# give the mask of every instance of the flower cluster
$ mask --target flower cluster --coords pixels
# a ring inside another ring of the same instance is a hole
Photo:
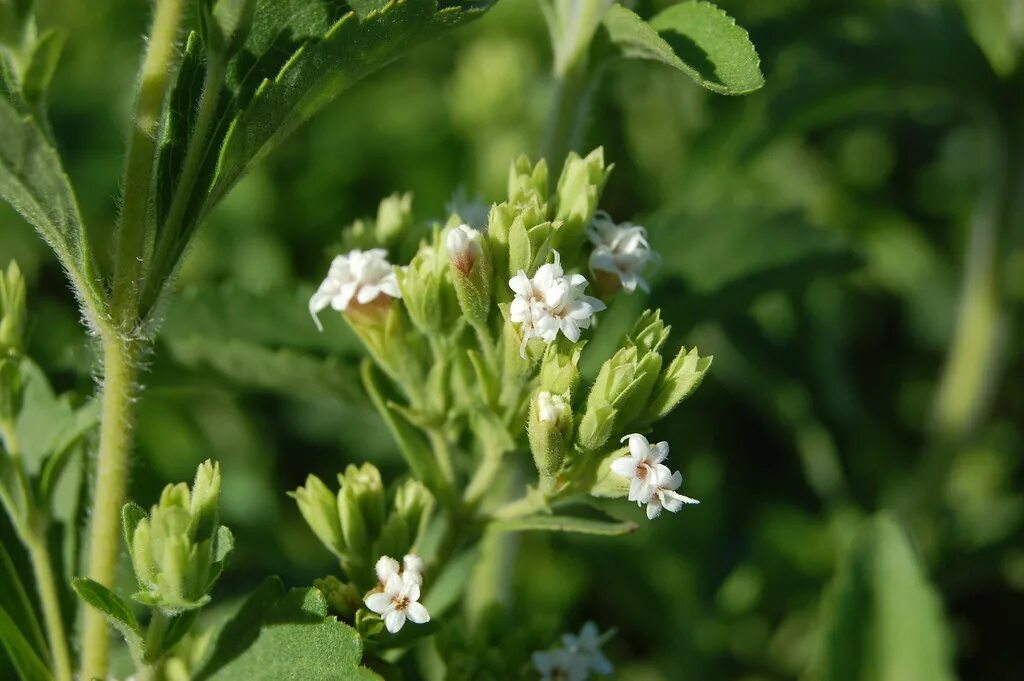
[[[669,453],[668,442],[662,441],[652,446],[644,435],[633,433],[622,438],[623,442],[628,442],[629,455],[614,460],[609,467],[613,472],[630,480],[628,499],[640,505],[647,504],[647,517],[652,520],[660,515],[662,508],[674,513],[679,511],[683,504],[699,504],[698,500],[680,494],[675,491],[681,486],[682,478],[680,471],[672,472],[664,463]]]
[[[608,273],[615,276],[623,289],[631,293],[638,287],[645,292],[649,292],[649,285],[641,275],[649,263],[659,263],[660,257],[650,247],[644,227],[627,222],[616,224],[605,211],[597,211],[587,231],[587,236],[594,248],[589,258],[590,269],[595,273]]]
[[[546,344],[554,341],[559,331],[572,342],[578,342],[582,329],[590,328],[595,313],[607,308],[599,299],[582,293],[588,284],[587,278],[579,274],[566,275],[562,267],[559,253],[554,251],[554,262],[542,265],[531,279],[522,269],[508,282],[516,296],[510,307],[510,321],[521,325],[522,343],[520,349],[521,356],[525,358],[526,345],[531,338],[541,338]]]
[[[387,250],[377,248],[364,251],[357,249],[333,259],[327,276],[309,301],[309,310],[319,330],[323,330],[317,314],[328,307],[340,311],[348,310],[353,301],[359,305],[368,305],[382,295],[397,298],[401,297],[397,279],[393,266],[387,261]]]
[[[585,681],[593,671],[604,676],[613,672],[613,666],[601,650],[601,646],[613,632],[600,633],[593,622],[586,622],[578,635],[566,634],[562,636],[562,646],[546,651],[533,652],[532,659],[535,668],[541,677],[541,681]]]
[[[394,634],[400,631],[407,620],[417,624],[422,624],[431,620],[427,610],[419,601],[422,582],[423,560],[415,554],[406,554],[401,567],[396,559],[382,555],[374,567],[380,584],[365,595],[364,602],[367,608],[381,616],[389,633]]]

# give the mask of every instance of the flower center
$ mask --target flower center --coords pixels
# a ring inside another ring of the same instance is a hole
[[[644,463],[639,463],[636,468],[636,477],[642,480],[645,480],[648,474],[650,469],[648,465]]]
[[[396,610],[402,610],[406,609],[409,603],[409,599],[406,597],[399,596],[392,599],[392,603]]]

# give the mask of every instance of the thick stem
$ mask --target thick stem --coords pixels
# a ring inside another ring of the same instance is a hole
[[[52,658],[52,668],[56,681],[72,681],[72,662],[60,604],[58,589],[50,554],[45,541],[45,532],[39,532],[25,541],[31,562],[42,611]]]
[[[555,171],[560,168],[569,152],[576,149],[581,141],[583,125],[589,104],[589,82],[587,69],[584,59],[580,62],[567,68],[563,74],[555,74],[554,87],[541,149],[541,156],[548,162],[548,167]]]
[[[113,584],[120,543],[120,511],[125,498],[129,451],[131,447],[134,409],[133,404],[136,376],[137,346],[108,337],[103,343],[104,359],[99,452],[96,469],[89,538],[88,577],[109,588]],[[85,614],[82,654],[82,679],[106,678],[107,672],[109,637],[108,627],[101,612],[88,607]]]
[[[139,89],[128,148],[123,185],[123,203],[119,218],[112,293],[112,310],[117,326],[133,325],[138,308],[139,288],[146,241],[146,217],[153,180],[157,143],[157,136],[163,104],[176,54],[175,48],[184,5],[184,0],[157,0],[156,8],[146,54],[140,76]]]

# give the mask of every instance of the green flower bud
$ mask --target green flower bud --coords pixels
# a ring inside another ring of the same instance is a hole
[[[135,504],[127,504],[123,511],[125,538],[128,543],[135,575],[141,591],[134,596],[136,600],[171,613],[203,606],[209,599],[209,592],[223,568],[223,563],[232,547],[231,533],[217,524],[220,483],[219,467],[208,461],[199,466],[192,491],[185,483],[165,486],[157,505],[153,506],[148,516]]]
[[[547,213],[548,189],[549,174],[546,161],[542,158],[534,167],[527,156],[523,153],[511,165],[508,178],[508,200],[511,205],[515,206],[532,204],[542,208],[542,212]]]
[[[406,309],[415,326],[425,335],[445,335],[451,331],[458,316],[458,305],[450,274],[445,250],[441,245],[441,229],[435,228],[430,243],[424,243],[407,267],[397,273],[398,282]]]
[[[679,352],[668,368],[655,384],[650,401],[646,409],[646,415],[652,422],[666,415],[697,388],[710,368],[713,356],[700,357],[697,348],[691,348],[688,352],[684,346]]]
[[[425,529],[433,503],[433,498],[428,490],[417,480],[408,480],[397,489],[394,501],[394,507],[372,551],[373,556],[388,555],[400,556],[412,552]]]
[[[0,356],[21,354],[23,346],[26,313],[25,292],[25,284],[24,279],[16,262],[12,261],[5,272],[0,271]]]
[[[605,167],[603,148],[599,147],[582,159],[576,152],[571,152],[565,162],[557,185],[555,218],[564,222],[564,226],[557,236],[554,247],[566,257],[574,256],[582,246],[585,228],[590,224],[597,208],[601,193],[613,166]]]
[[[547,346],[541,365],[539,384],[541,389],[554,393],[570,393],[574,392],[579,381],[580,375],[578,364],[582,351],[582,343],[571,344],[567,350],[563,350],[564,342],[556,342]]]
[[[351,621],[358,609],[363,605],[360,593],[354,585],[343,582],[333,576],[328,576],[323,578],[314,580],[313,586],[323,594],[331,613],[343,620]]]
[[[588,399],[588,405],[577,431],[577,446],[584,451],[596,450],[605,444],[611,436],[617,419],[617,411],[611,404],[604,404],[596,406],[591,406]]]
[[[493,278],[493,272],[488,245],[481,232],[466,225],[457,225],[448,230],[446,240],[446,248],[451,269],[451,275],[459,304],[466,318],[474,325],[486,325],[490,312],[490,295]]]
[[[230,58],[242,48],[251,30],[256,3],[256,0],[204,0],[200,14],[204,38],[211,52],[218,54],[225,58]]]
[[[528,436],[534,461],[543,485],[550,485],[563,464],[572,442],[573,416],[568,395],[540,390],[531,402],[528,426]]]
[[[529,274],[533,273],[547,258],[554,232],[560,228],[560,224],[545,221],[531,224],[537,215],[536,208],[532,207],[520,213],[512,223],[509,234],[509,273],[515,274],[522,270]]]
[[[378,243],[386,247],[390,247],[409,231],[413,224],[412,205],[412,192],[394,193],[381,201],[378,208],[374,233]]]
[[[296,501],[303,518],[320,541],[333,553],[340,558],[345,550],[345,546],[336,497],[316,475],[308,475],[305,486],[298,487],[291,495]]]
[[[338,512],[348,557],[354,558],[360,565],[373,559],[368,555],[372,541],[380,532],[383,525],[385,510],[385,500],[383,484],[378,469],[370,463],[366,463],[359,467],[350,464],[338,478],[341,487],[338,494]]]

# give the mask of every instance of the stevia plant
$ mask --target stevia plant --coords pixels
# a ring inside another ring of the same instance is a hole
[[[697,501],[680,494],[681,476],[667,466],[668,444],[650,442],[644,434],[698,386],[711,361],[685,348],[671,360],[662,352],[670,332],[657,311],[644,312],[592,381],[581,380],[580,362],[606,308],[623,295],[640,295],[657,257],[641,226],[613,219],[597,207],[610,172],[601,150],[576,154],[589,95],[604,66],[620,56],[662,61],[718,92],[741,95],[762,83],[756,55],[743,29],[708,2],[684,2],[646,22],[629,9],[605,0],[543,0],[553,43],[555,94],[541,161],[520,157],[511,166],[506,199],[490,207],[485,225],[470,225],[466,209],[424,230],[412,219],[409,195],[386,199],[376,221],[354,224],[309,306],[316,324],[328,308],[342,315],[367,350],[361,369],[362,385],[405,458],[410,476],[385,482],[374,465],[350,466],[339,476],[337,493],[314,475],[292,493],[311,530],[339,560],[340,572],[291,591],[269,577],[220,628],[198,623],[233,547],[232,533],[219,523],[220,468],[209,461],[198,468],[193,485],[169,485],[149,511],[125,500],[142,361],[152,349],[164,300],[200,224],[250,167],[344,88],[421,42],[483,15],[494,0],[157,0],[139,74],[116,218],[107,236],[85,226],[48,121],[48,92],[65,37],[59,30],[38,30],[31,0],[0,0],[0,196],[37,229],[63,266],[100,360],[96,399],[57,398],[40,370],[24,355],[25,291],[17,266],[10,266],[0,284],[0,500],[29,556],[43,622],[41,626],[6,546],[0,556],[6,598],[0,612],[0,640],[19,674],[26,679],[108,678],[110,666],[109,626],[122,635],[139,679],[392,678],[398,657],[418,638],[438,631],[442,620],[473,584],[468,577],[509,531],[540,530],[615,535],[635,530],[635,523],[607,517],[609,501],[621,497],[645,507],[647,519]],[[472,678],[481,670],[499,677],[583,678],[612,668],[599,649],[609,635],[590,623],[555,647],[531,651],[512,645],[501,659],[474,653],[500,630],[500,610],[469,606],[437,640],[451,662],[449,678]],[[78,514],[58,503],[58,488],[92,480],[87,533],[79,539]],[[72,614],[62,600],[81,555],[84,574],[72,581],[83,604],[80,640],[70,638]],[[122,536],[134,571],[134,589],[114,582]],[[670,42],[681,37],[696,45],[702,59],[683,59]],[[80,459],[97,424],[98,439],[87,477]],[[536,473],[523,482],[520,463],[528,451]],[[66,541],[57,556],[51,538],[59,531]]]

